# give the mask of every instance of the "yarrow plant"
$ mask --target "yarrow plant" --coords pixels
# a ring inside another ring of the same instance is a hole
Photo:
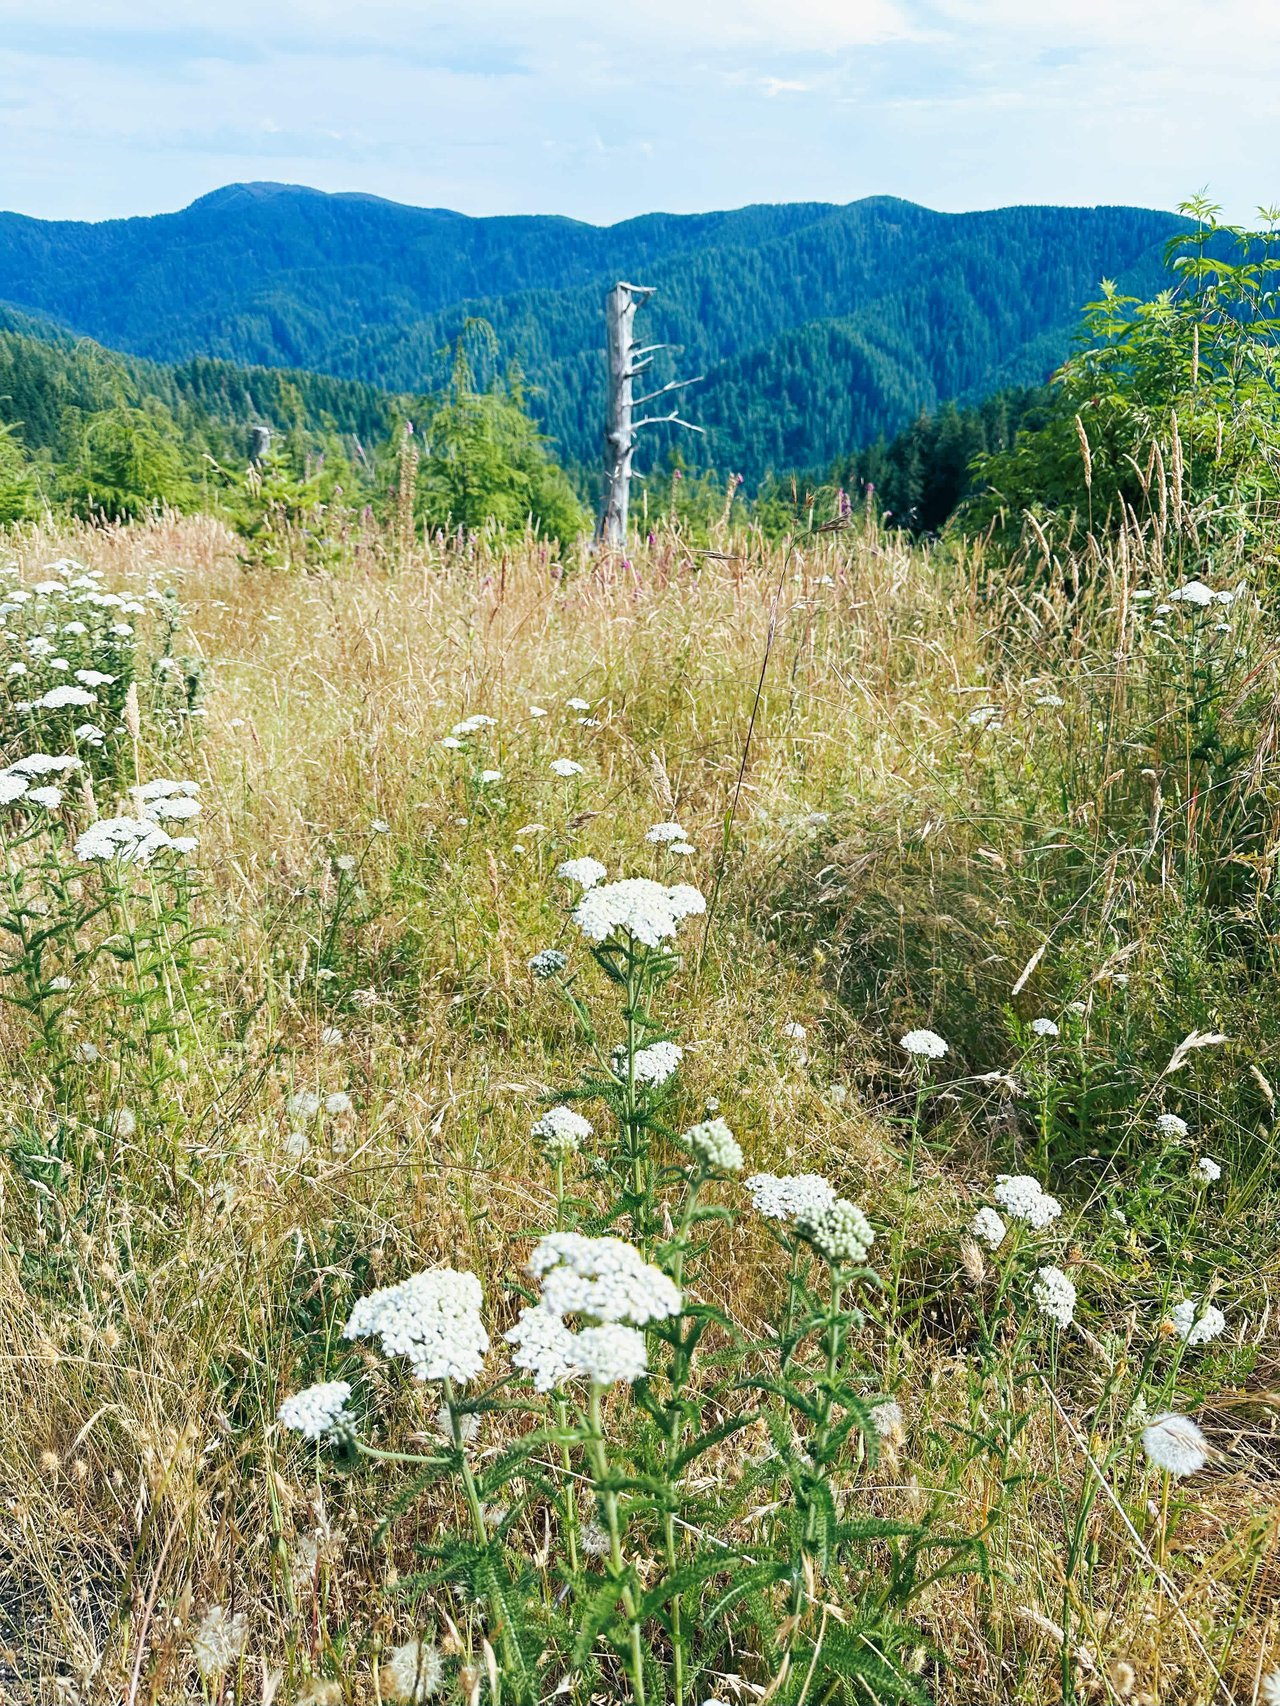
[[[438,1452],[387,1451],[360,1438],[348,1381],[326,1381],[284,1399],[279,1419],[308,1441],[407,1466],[415,1478],[390,1507],[384,1529],[424,1485],[451,1474],[462,1483],[468,1530],[434,1540],[409,1591],[451,1590],[470,1645],[488,1641],[502,1701],[526,1706],[553,1696],[629,1698],[639,1706],[698,1706],[711,1679],[734,1672],[808,1679],[820,1699],[860,1677],[885,1702],[925,1699],[902,1654],[913,1634],[907,1616],[929,1525],[860,1520],[851,1508],[858,1469],[902,1433],[902,1409],[862,1371],[863,1300],[880,1288],[870,1262],[877,1235],[866,1213],[821,1176],[753,1173],[742,1187],[743,1145],[714,1100],[692,1124],[667,1118],[679,1097],[683,1051],[655,1016],[656,998],[680,966],[679,929],[706,904],[697,889],[633,878],[613,883],[561,869],[583,891],[570,913],[594,963],[620,997],[625,1040],[602,1045],[588,1009],[552,967],[545,987],[569,1001],[594,1064],[531,1124],[553,1178],[556,1226],[535,1240],[518,1283],[519,1312],[493,1349],[477,1276],[434,1268],[359,1298],[343,1332],[372,1339],[416,1379],[441,1384]],[[700,1290],[706,1251],[743,1213],[790,1258],[770,1333],[758,1342]],[[563,1535],[559,1590],[539,1592],[516,1531],[525,1520]],[[844,1583],[887,1535],[896,1551],[895,1586],[848,1602]],[[472,1457],[480,1419],[490,1411],[530,1415],[529,1427],[492,1457]],[[712,1455],[745,1430],[762,1433],[770,1449],[748,1453],[730,1478],[706,1471]],[[833,1629],[822,1606],[837,1591],[846,1597],[840,1628]],[[608,1131],[578,1108],[594,1102],[612,1118]],[[404,1683],[422,1670],[417,1650],[403,1658]],[[954,1556],[968,1557],[968,1538],[950,1537]],[[431,1666],[432,1690],[449,1680]]]

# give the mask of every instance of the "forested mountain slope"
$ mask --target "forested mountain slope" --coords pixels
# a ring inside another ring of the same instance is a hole
[[[658,287],[644,320],[645,338],[681,344],[680,371],[706,374],[689,407],[709,434],[687,448],[693,456],[758,477],[767,469],[814,468],[948,398],[977,397],[998,385],[1038,383],[1068,348],[1079,309],[1105,274],[1146,293],[1160,285],[1160,246],[1179,224],[1174,215],[1143,209],[1025,207],[950,216],[886,197],[845,205],[789,204],[694,216],[652,214],[604,228],[548,215],[487,219],[281,185],[234,185],[201,199],[179,213],[87,225],[0,215],[0,301],[137,355],[178,363],[196,357],[309,369],[399,391],[430,389],[444,377],[442,351],[469,314],[493,322],[504,361],[519,362],[530,383],[532,406],[568,463],[590,467],[597,459],[602,405],[601,292],[620,276]]]

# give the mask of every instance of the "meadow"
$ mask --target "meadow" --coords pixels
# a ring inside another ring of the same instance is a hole
[[[1032,531],[1011,559],[976,543],[915,544],[861,516],[781,545],[727,530],[709,552],[662,528],[627,558],[566,555],[518,534],[395,542],[357,527],[322,572],[250,568],[225,525],[196,515],[117,527],[22,526],[4,537],[3,1032],[0,1683],[14,1701],[347,1703],[421,1699],[811,1706],[847,1701],[1273,1703],[1280,1699],[1280,1496],[1276,1150],[1280,665],[1273,556],[1259,541],[1205,544],[1176,502],[1067,556]]]

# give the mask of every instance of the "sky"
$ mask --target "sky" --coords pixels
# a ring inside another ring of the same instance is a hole
[[[1280,4],[1275,0],[643,0],[188,0],[0,0],[0,208],[43,217],[95,219],[172,210],[227,182],[271,179],[472,213],[560,213],[602,224],[654,209],[684,212],[787,200],[843,201],[890,193],[953,212],[1016,203],[1122,203],[1166,207],[1204,190],[1238,220],[1280,199]]]

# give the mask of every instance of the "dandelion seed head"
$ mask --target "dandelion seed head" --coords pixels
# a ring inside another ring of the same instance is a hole
[[[897,1401],[890,1398],[877,1402],[871,1410],[872,1425],[877,1435],[882,1439],[892,1440],[901,1438],[905,1430],[905,1421],[902,1407]]]
[[[1208,1443],[1194,1422],[1182,1415],[1167,1412],[1157,1415],[1144,1429],[1141,1436],[1145,1454],[1155,1467],[1177,1477],[1194,1474],[1206,1465],[1209,1454]]]
[[[237,1663],[247,1642],[248,1624],[243,1613],[231,1613],[221,1606],[213,1605],[205,1611],[192,1636],[192,1654],[200,1674],[207,1679],[217,1677]]]
[[[378,1680],[382,1695],[400,1706],[414,1706],[436,1694],[442,1686],[444,1675],[443,1661],[439,1650],[433,1645],[418,1639],[413,1639],[393,1648],[380,1669]]]
[[[325,1098],[325,1109],[328,1114],[336,1117],[346,1115],[352,1112],[353,1105],[350,1095],[344,1091],[335,1091],[328,1094]]]

